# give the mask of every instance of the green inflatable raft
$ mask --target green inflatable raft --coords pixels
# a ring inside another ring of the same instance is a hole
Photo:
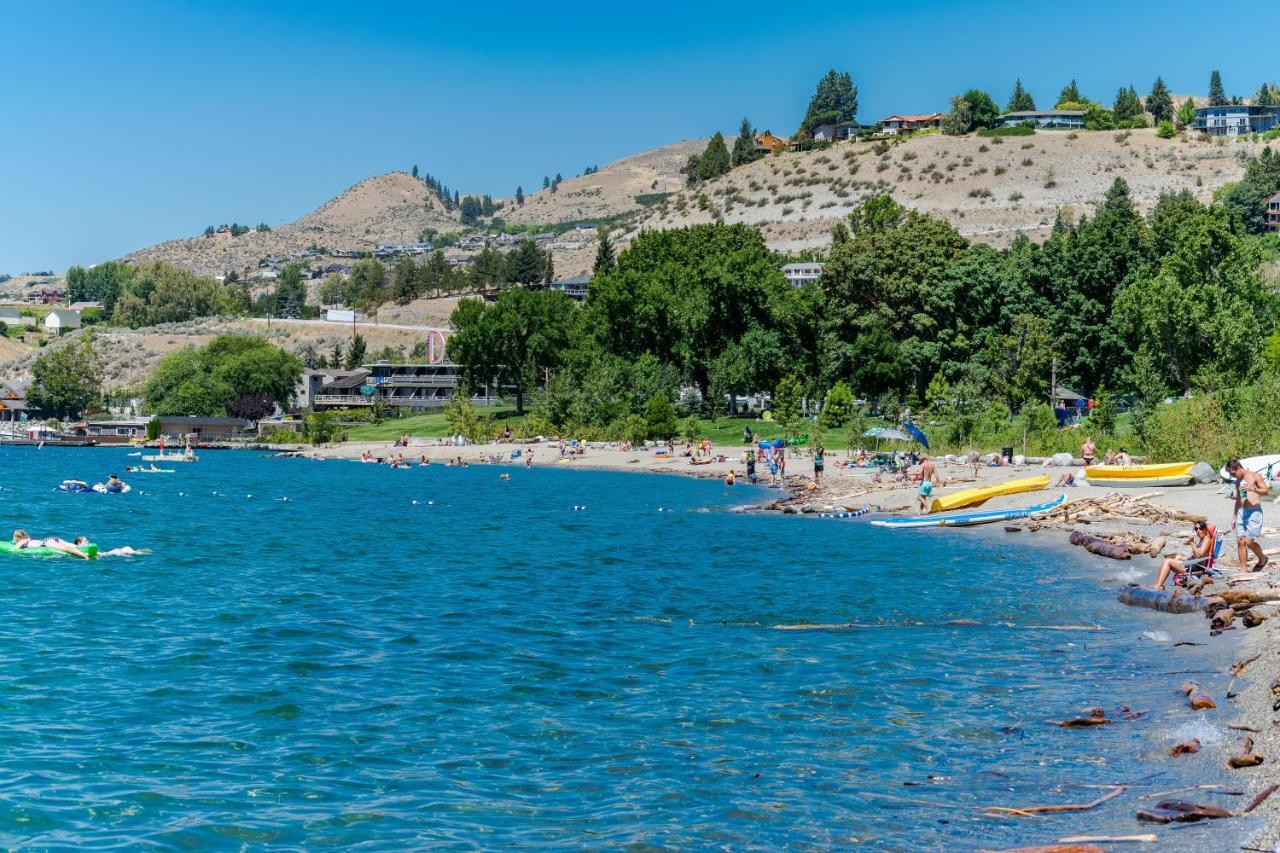
[[[18,548],[10,541],[1,541],[0,546],[0,554],[34,557],[56,557],[71,558],[70,554],[43,546],[23,548]],[[99,551],[98,545],[91,543],[78,548],[89,555],[89,559],[96,559]]]

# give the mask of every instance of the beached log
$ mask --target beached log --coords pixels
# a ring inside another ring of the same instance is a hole
[[[1114,786],[1111,791],[1088,803],[1028,807],[1019,809],[994,806],[981,807],[982,810],[990,814],[1009,814],[1019,816],[1029,816],[1042,813],[1055,813],[1090,810],[1115,797],[1127,790],[1127,785]]]
[[[1217,819],[1234,817],[1231,812],[1220,807],[1177,800],[1161,800],[1152,809],[1138,810],[1137,817],[1138,821],[1163,824],[1175,822],[1194,822],[1206,819]]]
[[[1223,600],[1229,604],[1248,602],[1259,603],[1280,601],[1280,590],[1225,590],[1220,595]]]
[[[1252,738],[1247,735],[1242,735],[1237,739],[1235,748],[1227,762],[1228,767],[1232,769],[1238,769],[1260,765],[1264,760],[1263,756],[1253,753],[1254,742]]]
[[[1105,848],[1092,844],[1071,843],[1061,844],[1038,845],[1026,847],[1011,848],[1003,851],[1003,853],[1106,853]]]
[[[1265,621],[1265,617],[1251,610],[1243,614],[1242,621],[1246,628],[1254,628],[1260,625]]]
[[[1180,689],[1187,697],[1191,708],[1195,710],[1203,710],[1216,708],[1216,704],[1210,695],[1195,681],[1190,680],[1183,683]]]
[[[1201,597],[1145,588],[1135,584],[1130,584],[1120,590],[1116,598],[1121,604],[1146,607],[1168,613],[1188,613],[1199,612],[1205,609],[1207,600]]]
[[[1223,607],[1214,612],[1211,617],[1211,628],[1220,630],[1229,627],[1232,623],[1236,612],[1229,607]]]
[[[1068,719],[1058,722],[1057,725],[1064,728],[1080,728],[1111,724],[1112,721],[1106,718],[1104,709],[1097,707],[1085,708],[1086,716]]]
[[[1271,784],[1260,792],[1241,813],[1244,814],[1251,812],[1259,806],[1277,790],[1280,789],[1280,784]]]
[[[1168,539],[1164,536],[1157,536],[1150,544],[1148,548],[1148,555],[1153,558],[1157,557],[1163,552]]]
[[[1126,560],[1131,557],[1127,548],[1113,543],[1098,537],[1076,531],[1071,534],[1069,542],[1073,545],[1083,547],[1092,553],[1113,559]]]
[[[1170,748],[1168,752],[1171,757],[1178,757],[1188,754],[1192,754],[1199,751],[1201,744],[1198,739],[1193,738],[1189,740],[1181,742]]]

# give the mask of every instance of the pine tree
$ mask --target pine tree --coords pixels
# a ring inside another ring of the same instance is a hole
[[[858,104],[858,94],[848,73],[837,73],[833,68],[819,82],[797,134],[807,138],[811,137],[815,129],[824,124],[855,122]]]
[[[1175,110],[1172,98],[1161,77],[1158,76],[1146,101],[1146,111],[1150,113],[1156,125],[1164,121],[1170,121],[1174,118]]]
[[[557,173],[553,180],[553,186],[557,186],[563,181],[561,174]]]
[[[1255,96],[1254,103],[1261,106],[1275,106],[1277,99],[1277,93],[1274,89],[1264,82]]]
[[[611,272],[617,263],[607,227],[602,225],[597,228],[598,242],[597,253],[593,268],[593,275],[597,276]]]
[[[852,240],[850,231],[847,225],[842,221],[838,221],[831,230],[832,248],[847,244]]]
[[[348,370],[354,370],[360,367],[365,358],[367,346],[365,340],[361,334],[355,333],[352,338],[349,349],[346,356],[345,367]],[[337,353],[339,345],[335,345],[335,354]]]
[[[1056,107],[1060,107],[1065,103],[1079,104],[1083,102],[1075,79],[1073,79],[1061,90]]]
[[[709,142],[699,162],[699,179],[705,181],[726,174],[731,168],[731,158],[722,133],[716,132]]]
[[[739,133],[735,140],[732,155],[732,165],[736,167],[755,159],[755,133],[748,119],[744,117],[741,123]]]
[[[1177,124],[1182,127],[1189,127],[1195,124],[1196,118],[1196,109],[1193,97],[1188,97],[1179,108],[1177,118]]]
[[[1134,88],[1131,84],[1128,88],[1121,87],[1118,91],[1113,107],[1114,118],[1117,127],[1124,127],[1134,119],[1142,117],[1143,107]]]
[[[1208,102],[1209,106],[1220,106],[1227,105],[1229,102],[1222,83],[1220,72],[1215,68],[1211,74],[1209,87]]]
[[[554,263],[550,250],[545,253],[545,264],[543,278],[543,286],[550,287],[555,277]]]
[[[414,164],[411,171],[411,175],[414,179],[419,177],[419,172],[418,165]]]
[[[543,184],[542,183],[543,189],[548,189],[551,185],[551,181],[549,177],[544,175]]]
[[[516,190],[515,196],[515,200],[518,205],[524,205],[524,194],[522,186],[518,186]]]
[[[1015,112],[1034,111],[1036,108],[1034,101],[1030,93],[1025,90],[1019,77],[1016,81],[1015,87],[1010,97],[1006,112]]]

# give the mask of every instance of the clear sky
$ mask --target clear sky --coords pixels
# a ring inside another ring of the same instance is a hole
[[[1280,62],[1267,34],[1280,31],[1280,3],[1125,0],[1027,3],[1023,0],[768,3],[432,2],[127,2],[0,1],[0,273],[52,269],[101,261],[161,240],[198,234],[207,224],[292,221],[363,177],[416,164],[460,191],[509,196],[517,186],[540,187],[543,174],[577,175],[583,168],[674,141],[734,129],[742,116],[784,135],[795,130],[818,78],[830,67],[851,72],[860,94],[859,118],[868,122],[895,111],[945,111],[949,96],[974,85],[988,90],[1002,106],[1019,75],[1040,106],[1051,106],[1062,84],[1074,76],[1087,96],[1110,103],[1119,85],[1133,83],[1144,95],[1159,74],[1175,93],[1205,93],[1210,69],[1220,67],[1228,93],[1250,96],[1262,81],[1280,80]]]

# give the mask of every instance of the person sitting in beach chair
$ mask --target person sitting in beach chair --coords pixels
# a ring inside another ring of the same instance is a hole
[[[1194,522],[1193,533],[1193,544],[1191,554],[1186,557],[1168,557],[1163,561],[1156,580],[1155,589],[1163,590],[1165,582],[1171,574],[1175,577],[1175,586],[1184,583],[1188,575],[1194,572],[1200,573],[1213,571],[1216,558],[1221,544],[1217,542],[1216,529],[1202,520]]]

